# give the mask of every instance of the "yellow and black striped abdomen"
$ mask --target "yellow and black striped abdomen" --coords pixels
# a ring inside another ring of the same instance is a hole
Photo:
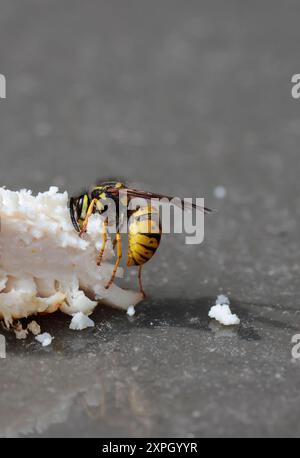
[[[146,207],[143,207],[133,213],[129,220],[128,233],[128,255],[127,266],[140,266],[146,263],[153,257],[157,250],[161,240],[161,229],[159,219],[159,212],[154,208],[150,206]]]

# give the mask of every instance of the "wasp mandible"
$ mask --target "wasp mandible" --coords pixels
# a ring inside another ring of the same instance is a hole
[[[104,214],[108,208],[106,203],[110,198],[116,203],[116,237],[113,245],[117,247],[117,259],[110,279],[106,286],[106,290],[113,284],[122,256],[122,248],[120,230],[124,214],[120,214],[119,199],[123,204],[123,211],[127,213],[128,227],[128,249],[127,266],[139,266],[138,274],[139,288],[144,298],[145,294],[142,284],[142,268],[155,254],[160,244],[162,233],[158,210],[150,204],[143,206],[133,210],[130,209],[130,201],[135,198],[140,198],[149,202],[153,199],[166,199],[170,201],[175,198],[163,195],[129,188],[124,183],[115,181],[108,182],[104,182],[93,188],[91,192],[85,193],[77,197],[71,197],[70,202],[70,213],[72,222],[76,231],[81,235],[86,232],[90,216],[95,213]],[[104,225],[102,245],[98,258],[97,264],[100,265],[103,257],[108,237],[108,217],[104,221]],[[198,206],[192,203],[188,204],[182,200],[178,200],[178,205],[184,205],[186,209],[194,209],[209,213],[212,211],[208,208]]]

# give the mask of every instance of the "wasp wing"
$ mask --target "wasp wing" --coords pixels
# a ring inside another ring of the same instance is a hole
[[[117,195],[125,191],[130,197],[134,197],[141,198],[148,200],[155,199],[167,199],[170,201],[174,199],[173,203],[177,206],[186,210],[190,210],[194,209],[198,211],[201,211],[207,214],[211,213],[212,211],[211,209],[194,204],[177,198],[156,193],[149,192],[128,188],[119,189],[115,188],[111,188],[107,190],[110,194],[118,196]]]

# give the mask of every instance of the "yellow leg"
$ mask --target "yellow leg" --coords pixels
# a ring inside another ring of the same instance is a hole
[[[101,250],[100,250],[97,262],[97,265],[100,266],[101,264],[105,249],[107,241],[107,235],[108,219],[105,219],[104,223],[103,224],[103,240]]]
[[[142,267],[144,266],[140,265],[139,268],[138,272],[138,276],[140,292],[142,293],[144,299],[146,296],[144,289],[143,291],[142,280]]]
[[[83,223],[82,226],[81,230],[79,235],[81,236],[87,231],[88,221],[93,212],[95,204],[96,204],[97,200],[98,199],[93,199],[88,209],[87,214]]]
[[[106,286],[105,288],[108,289],[113,284],[119,265],[121,260],[122,254],[121,237],[120,233],[118,233],[116,234],[117,252],[117,260],[112,274],[111,278],[109,282]]]

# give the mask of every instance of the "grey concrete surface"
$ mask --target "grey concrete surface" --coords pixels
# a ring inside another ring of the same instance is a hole
[[[0,183],[11,188],[30,187],[35,191],[44,190],[53,183],[74,193],[101,177],[121,176],[146,188],[186,197],[201,196],[219,212],[206,219],[205,243],[200,246],[185,246],[183,235],[165,236],[159,253],[145,269],[145,286],[149,295],[132,320],[123,313],[99,307],[94,316],[97,328],[78,333],[68,330],[69,318],[58,314],[38,319],[44,329],[56,336],[53,345],[45,350],[32,340],[18,342],[7,332],[7,360],[0,360],[0,436],[139,436],[156,437],[300,436],[300,361],[291,360],[292,336],[300,333],[299,310],[299,174],[300,102],[291,98],[291,75],[300,72],[299,49],[299,1],[182,1],[172,0],[74,1],[0,0],[0,71],[7,79],[7,100],[0,100]],[[225,330],[207,317],[208,311],[220,291],[229,295],[242,323],[239,328]],[[213,191],[218,184],[227,187],[227,197],[222,200],[215,199]],[[128,272],[126,284],[136,285],[134,277]]]

